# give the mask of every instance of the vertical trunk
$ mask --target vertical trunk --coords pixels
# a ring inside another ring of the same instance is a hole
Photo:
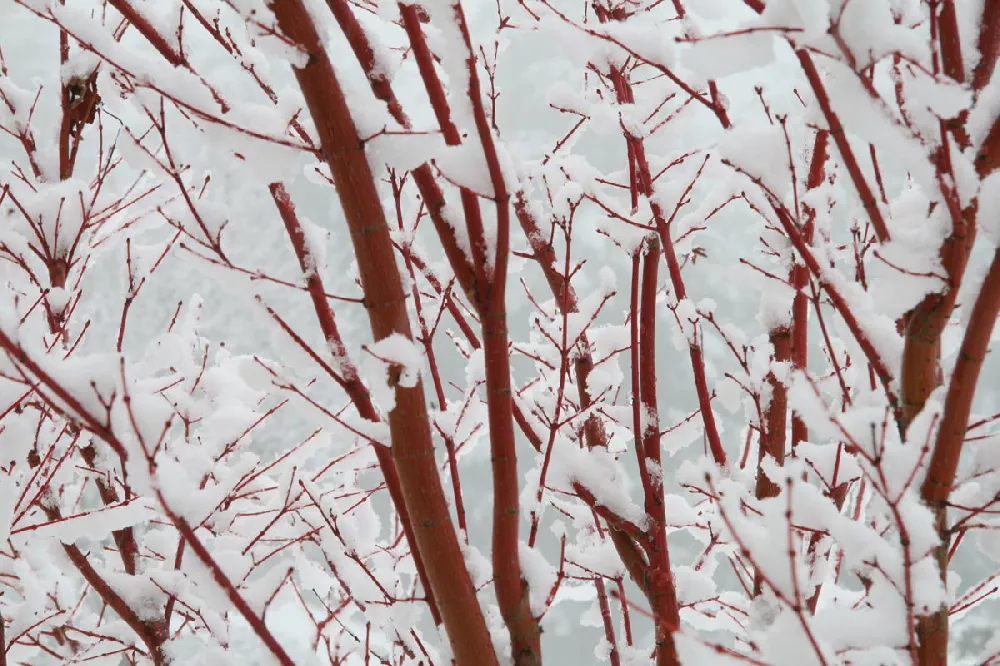
[[[471,191],[463,188],[462,195],[473,253],[482,310],[481,314],[494,491],[492,556],[495,592],[502,616],[509,631],[515,666],[540,666],[542,662],[540,624],[531,611],[527,581],[523,577],[519,555],[520,497],[514,432],[509,343],[507,328],[506,293],[510,238],[510,195],[501,166],[493,134],[484,106],[475,52],[461,4],[455,1],[452,6],[455,22],[463,38],[469,77],[467,92],[477,135],[493,189],[496,217],[495,255],[490,266],[482,219],[478,214],[478,201]]]
[[[770,457],[780,466],[784,464],[787,435],[786,428],[788,407],[787,390],[784,384],[772,372],[766,377],[772,391],[765,417],[765,422],[762,429],[756,479],[755,496],[759,499],[778,497],[781,488],[768,477],[761,468],[765,457]],[[792,358],[792,331],[785,325],[771,331],[769,336],[774,352],[773,363],[789,362]],[[763,579],[758,568],[754,576],[753,596],[758,596],[762,591]]]
[[[412,337],[404,295],[389,232],[372,171],[337,77],[311,18],[301,0],[284,0],[271,6],[282,31],[309,54],[307,65],[294,71],[321,140],[322,150],[331,170],[350,233],[360,273],[370,325],[376,341],[395,333]],[[492,643],[452,524],[436,464],[428,414],[421,383],[412,388],[396,386],[396,406],[389,416],[392,453],[397,465],[403,498],[412,518],[416,545],[426,565],[427,578],[436,598],[458,665],[496,664]]]
[[[808,302],[804,291],[808,283],[808,270],[804,264],[797,261],[790,270],[789,281],[796,290],[792,306],[792,327],[780,326],[770,331],[769,338],[774,351],[774,362],[779,363],[791,361],[796,369],[806,369],[808,357]],[[771,456],[779,465],[783,465],[787,447],[787,431],[788,407],[787,388],[771,372],[767,378],[773,392],[765,417],[760,446],[755,494],[758,499],[776,497],[780,491],[779,487],[762,472],[761,464],[765,456]],[[806,186],[808,190],[817,188],[823,181],[828,133],[820,130],[816,137]],[[792,446],[806,439],[807,434],[804,422],[796,414],[792,421]],[[811,243],[814,224],[815,211],[806,211],[807,219],[802,231],[803,243]],[[753,595],[757,596],[761,592],[763,581],[759,573],[755,573]]]
[[[805,291],[809,283],[809,270],[800,260],[792,269],[790,277],[795,292],[792,311],[792,359],[794,367],[799,370],[808,370],[808,298]],[[819,187],[825,179],[825,165],[828,154],[829,132],[820,129],[815,139],[807,186],[810,190]],[[797,413],[792,415],[792,425],[791,429],[792,439],[791,446],[793,452],[797,444],[808,439],[808,428]],[[803,242],[811,245],[814,233],[816,210],[807,210],[807,218],[803,230]]]
[[[639,344],[639,380],[641,405],[645,415],[641,437],[637,444],[640,448],[640,464],[649,466],[645,479],[645,509],[650,519],[650,537],[648,579],[648,594],[656,625],[656,652],[657,666],[675,666],[679,663],[673,634],[679,629],[679,613],[677,595],[672,574],[667,538],[666,517],[663,493],[659,424],[657,405],[655,354],[656,338],[656,301],[660,247],[658,238],[653,236],[648,239],[642,264]]]
[[[936,526],[941,537],[935,552],[943,578],[947,573],[951,536],[947,523],[947,503],[954,483],[980,373],[1000,309],[1000,249],[995,254],[988,273],[973,308],[949,385],[942,417],[929,465],[929,471],[921,489],[921,496],[935,514]],[[948,607],[944,606],[934,614],[921,617],[918,621],[916,631],[920,640],[918,650],[920,666],[943,666],[948,663]]]
[[[980,372],[1000,307],[1000,252],[994,258],[973,308],[950,382],[938,435],[931,457],[928,475],[921,489],[921,496],[935,514],[936,525],[940,538],[936,553],[941,580],[946,582],[951,536],[947,523],[947,502],[954,482]],[[981,91],[992,77],[1000,51],[1000,3],[989,1],[984,4],[977,47],[980,59],[973,71],[973,90]],[[947,607],[942,607],[935,614],[919,618],[916,629],[919,640],[918,657],[920,666],[944,666],[948,661],[949,620]],[[962,212],[961,226],[957,223],[953,235],[942,251],[949,276],[953,278],[953,291],[958,291],[949,262],[960,258],[962,268],[974,241],[977,206],[974,202]],[[946,67],[964,77],[953,3],[947,2],[942,18],[942,30],[948,33],[943,39]],[[1000,165],[1000,120],[996,120],[976,156],[976,170],[983,180]],[[934,311],[922,314],[927,322],[922,328],[911,323],[906,333],[909,348],[911,328],[915,333],[925,332],[927,324],[943,325],[942,316],[933,317]],[[929,370],[923,370],[913,381],[929,385]],[[965,256],[955,256],[957,249],[965,249]],[[937,306],[938,311],[949,305],[946,301]],[[966,131],[960,124],[957,134]],[[921,389],[915,396],[919,399],[923,393]]]
[[[283,184],[273,182],[269,188],[283,222],[301,270],[306,277],[306,286],[311,298],[320,328],[329,347],[336,352],[343,349],[343,343],[319,273],[310,269],[306,237],[291,200]],[[394,507],[401,523],[407,543],[411,550],[419,580],[426,590],[427,600],[435,624],[441,624],[441,618],[432,589],[428,583],[424,563],[416,544],[411,520],[400,488],[397,470],[389,448],[380,445],[375,447],[375,454]],[[344,355],[339,359],[344,375],[338,379],[362,418],[374,422],[380,419],[367,390],[350,360]]]

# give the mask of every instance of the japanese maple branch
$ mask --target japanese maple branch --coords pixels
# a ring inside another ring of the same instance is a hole
[[[28,371],[67,407],[61,407],[42,393],[54,410],[83,424],[85,428],[98,437],[120,456],[123,463],[128,459],[127,449],[109,427],[105,425],[68,392],[60,383],[42,369],[17,345],[10,339],[4,331],[0,330],[0,347],[20,366]],[[216,580],[227,593],[234,605],[282,666],[295,666],[260,619],[242,598],[194,533],[190,526],[170,508],[157,487],[156,492],[162,508],[194,550],[204,565],[214,572]],[[107,584],[100,580],[100,576],[91,573],[92,567],[82,554],[78,557],[67,551],[71,559],[95,590],[112,606],[126,622],[136,614],[126,605],[114,603]],[[146,623],[139,621],[137,633],[145,639],[153,635]],[[155,474],[155,467],[150,459],[151,472]]]
[[[342,377],[337,377],[363,419],[374,422],[381,420],[354,365],[348,357],[323,285],[318,266],[313,265],[307,245],[306,237],[291,200],[283,184],[271,183],[269,189],[283,222],[301,270],[306,277],[306,283],[319,324],[327,344],[342,371]],[[374,446],[375,453],[394,506],[397,512],[413,557],[416,570],[426,593],[427,601],[436,624],[440,624],[441,618],[432,589],[428,582],[422,557],[416,546],[412,525],[399,483],[398,473],[390,451],[383,446]]]
[[[149,622],[140,618],[128,604],[104,579],[93,566],[87,556],[75,544],[65,544],[63,548],[68,558],[102,600],[136,633],[146,646],[151,660],[155,666],[164,666],[169,662],[163,650],[163,645],[167,638],[167,628],[163,622]]]
[[[678,87],[692,99],[704,106],[715,114],[724,128],[728,129],[730,125],[726,110],[716,99],[705,97],[680,78],[668,67],[661,63],[647,59],[624,42],[603,30],[597,30],[575,22],[566,14],[556,9],[554,5],[548,0],[539,0],[544,5],[565,23],[588,35],[618,47],[632,58],[645,63],[657,70]],[[619,20],[624,17],[622,13],[615,10],[609,10],[599,4],[593,4],[594,8],[599,19],[602,24],[609,20]]]
[[[992,78],[1000,53],[1000,4],[993,2],[984,2],[980,24],[980,31],[977,42],[977,50],[979,54],[979,59],[973,70],[972,84],[975,91],[981,91]]]
[[[861,169],[851,146],[845,130],[838,116],[832,107],[830,98],[810,53],[805,48],[796,48],[796,55],[816,98],[829,127],[829,131],[840,154],[845,167],[879,240],[886,243],[890,238],[888,228],[876,197]]]
[[[805,288],[809,279],[808,270],[800,261],[796,261],[790,270],[789,281],[796,291],[793,299],[791,325],[781,324],[771,329],[769,337],[773,350],[773,363],[785,363],[791,360],[795,369],[806,370],[808,360],[808,304]],[[788,404],[787,387],[771,370],[766,379],[771,386],[771,398],[767,407],[759,452],[755,496],[759,499],[776,497],[780,491],[780,487],[767,477],[762,468],[765,456],[772,458],[778,466],[783,466],[786,453]],[[808,190],[816,189],[823,181],[828,132],[821,130],[816,135],[806,186]],[[796,413],[792,427],[792,447],[806,439],[805,425]],[[807,245],[811,241],[814,225],[815,211],[810,209],[806,211],[807,219],[802,231],[803,239]],[[760,595],[763,581],[758,570],[754,578],[754,595]],[[790,168],[792,179],[796,177],[794,168]],[[793,164],[789,144],[789,164]]]
[[[157,30],[130,4],[129,0],[109,0],[109,4],[113,6],[172,66],[186,66],[186,60],[182,54],[175,50]]]
[[[454,229],[444,216],[446,202],[444,195],[433,174],[429,164],[425,163],[411,171],[446,255],[464,293],[472,302],[476,301],[476,280],[470,259],[460,246]],[[345,36],[365,74],[375,97],[384,102],[393,118],[405,129],[411,128],[410,120],[398,100],[389,81],[379,67],[367,35],[345,0],[326,0],[330,10]],[[400,12],[420,70],[436,113],[440,119],[439,105],[445,98],[442,86],[434,84],[433,59],[424,43],[420,27],[419,10],[413,5],[400,5]],[[442,125],[442,130],[449,145],[457,145],[460,141],[456,131],[453,135],[447,130],[455,128],[449,122]],[[432,65],[428,71],[427,62]]]
[[[486,372],[486,385],[494,484],[493,511],[493,570],[495,590],[501,613],[510,632],[514,661],[517,666],[541,665],[541,628],[530,607],[528,585],[522,574],[519,554],[520,496],[513,424],[509,343],[507,327],[506,292],[510,239],[510,197],[492,129],[485,110],[475,54],[461,2],[451,5],[455,20],[463,39],[469,76],[468,95],[476,128],[492,185],[496,212],[496,233],[492,267],[486,264],[487,255],[480,259],[475,246],[486,243],[476,225],[482,222],[474,217],[466,219],[477,263],[483,267],[479,274],[484,283],[480,291],[483,310],[481,314]]]
[[[636,445],[640,452],[640,465],[646,469],[644,491],[645,509],[650,522],[648,530],[650,537],[648,549],[648,596],[656,624],[656,657],[658,666],[675,666],[680,664],[674,642],[674,632],[680,629],[679,608],[669,555],[664,497],[664,483],[660,442],[660,430],[657,404],[656,339],[656,327],[658,280],[657,270],[660,262],[660,250],[658,238],[652,235],[646,242],[642,264],[642,275],[638,316],[640,322],[638,367],[639,375],[639,397],[644,414],[636,435]]]
[[[833,109],[830,98],[809,51],[793,45],[797,57],[829,127],[829,131],[840,154],[845,167],[879,240],[885,243],[890,238],[888,228],[877,200],[860,167],[839,117]],[[766,5],[760,0],[744,0],[745,4],[758,14],[762,14]]]
[[[467,296],[482,317],[482,306],[477,295],[477,279],[469,257],[459,246],[452,226],[443,219],[444,195],[426,164],[415,169],[413,174],[453,271]],[[433,65],[433,58],[423,37],[419,11],[413,4],[400,5],[400,13],[432,107],[447,143],[458,144],[460,140],[451,118],[444,89]],[[409,128],[409,121],[395,97],[391,85],[378,71],[367,36],[343,0],[327,0],[332,12],[348,39],[376,97],[383,101],[400,124]],[[561,310],[568,313],[577,313],[576,296],[569,282],[559,271],[553,247],[544,241],[537,222],[531,212],[523,190],[518,190],[514,206],[516,216]],[[613,529],[610,535],[620,556],[636,582],[642,586],[645,577],[645,563],[641,550],[633,537],[621,530]],[[589,342],[585,334],[581,337],[574,363],[575,376],[581,409],[588,410],[592,403],[587,381],[594,364]],[[607,448],[607,435],[599,418],[593,414],[585,421],[584,434],[588,448]],[[542,444],[515,403],[513,407],[514,420],[536,450],[543,450]],[[471,330],[462,327],[474,348],[480,347]]]
[[[397,250],[402,254],[410,280],[410,289],[416,315],[420,328],[420,340],[426,357],[439,410],[445,411],[447,402],[433,341],[436,324],[428,325],[425,309],[417,277],[412,243],[396,243]],[[435,424],[436,429],[444,441],[447,453],[447,462],[452,484],[453,498],[459,530],[468,541],[467,523],[460,477],[457,461],[457,450],[454,437]],[[404,179],[399,179],[393,170],[390,176],[398,228],[401,234],[406,234],[402,208],[402,191]],[[453,303],[451,296],[451,283],[448,288],[439,291],[443,303]],[[444,305],[439,311],[438,318],[443,313]],[[436,288],[440,290],[440,283]]]
[[[94,108],[101,101],[95,87],[97,72],[96,67],[89,75],[63,82],[60,91],[62,115],[59,134],[59,176],[62,181],[73,177],[78,151],[81,144],[83,127],[93,121]],[[46,252],[44,259],[47,266],[52,286],[61,288],[65,286],[69,271],[75,262],[74,255],[79,246],[79,234],[65,254]],[[138,550],[133,528],[129,527],[112,531],[112,536],[118,548],[125,572],[130,575],[135,575]],[[108,506],[118,503],[118,494],[115,488],[100,476],[96,481],[100,498]],[[59,50],[60,62],[64,64],[69,60],[69,36],[65,30],[60,30]],[[82,448],[82,456],[89,467],[96,468],[96,450],[91,446]],[[57,318],[49,316],[50,331],[58,337],[65,333],[65,320],[61,324]]]
[[[947,575],[951,531],[947,523],[948,499],[952,492],[960,458],[965,442],[965,435],[982,368],[1000,309],[1000,250],[997,250],[971,311],[957,360],[949,383],[944,409],[930,461],[927,475],[921,488],[921,496],[934,512],[940,539],[935,551],[941,576]],[[947,663],[948,628],[948,608],[944,605],[937,613],[919,618],[917,629],[920,639],[921,666]]]
[[[293,69],[318,132],[323,153],[331,171],[354,247],[373,337],[378,341],[396,333],[412,338],[402,285],[386,220],[373,174],[339,82],[314,22],[301,0],[286,0],[271,6],[282,32],[310,55],[304,67]],[[427,575],[459,666],[497,663],[492,644],[450,516],[436,464],[428,414],[422,385],[411,387],[396,386],[396,406],[388,416],[393,456],[397,464],[403,496],[414,525],[417,546],[426,565]]]
[[[724,162],[752,180],[764,193],[786,235],[810,272],[827,293],[830,300],[858,343],[882,384],[890,403],[897,407],[898,399],[892,386],[893,379],[891,371],[863,330],[858,320],[845,299],[839,292],[836,287],[826,276],[823,269],[809,247],[805,242],[801,233],[784,204],[772,193],[761,180],[745,172],[726,160]]]
[[[654,196],[652,173],[647,158],[643,139],[633,135],[622,127],[631,160],[636,168],[636,186],[639,192],[646,197],[650,205],[662,247],[662,254],[667,264],[669,277],[675,298],[680,302],[688,297],[670,230],[670,225],[695,183],[693,179],[681,196],[673,215],[668,219],[658,200]],[[695,386],[709,448],[716,463],[721,466],[726,466],[726,454],[722,444],[711,403],[712,398],[708,387],[703,353],[699,339],[699,326],[695,322],[688,338],[688,349],[695,382]],[[631,83],[623,70],[613,65],[610,77],[614,85],[617,100],[621,104],[633,104],[634,100]],[[602,10],[598,14],[602,21],[610,20],[608,14]]]
[[[804,370],[808,368],[808,316],[809,298],[805,291],[809,281],[809,270],[801,261],[797,261],[791,272],[790,277],[795,293],[792,309],[793,325],[792,355],[794,367]],[[829,133],[824,130],[818,132],[814,142],[812,160],[806,186],[811,190],[819,187],[825,178],[825,163],[828,155]],[[792,420],[792,451],[800,443],[808,439],[808,430],[800,414],[794,413]],[[806,211],[806,220],[801,238],[807,247],[812,244],[815,227],[816,210],[809,207]]]

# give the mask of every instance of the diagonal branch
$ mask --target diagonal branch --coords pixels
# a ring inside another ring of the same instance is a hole
[[[356,368],[347,355],[317,266],[311,265],[305,234],[290,198],[283,184],[273,182],[268,188],[281,216],[301,269],[306,276],[307,287],[325,340],[343,370],[343,376],[330,372],[344,389],[362,418],[374,422],[381,420],[361,379]],[[420,581],[425,590],[429,607],[436,625],[441,623],[441,617],[432,589],[429,584],[423,559],[416,543],[412,524],[399,482],[398,472],[390,451],[382,446],[374,446],[375,454],[408,543]],[[324,362],[323,367],[330,368]]]
[[[271,6],[281,31],[310,55],[305,66],[293,69],[319,135],[322,149],[334,180],[354,248],[373,337],[379,341],[395,333],[412,339],[402,284],[389,231],[373,173],[339,81],[313,20],[301,0],[284,0]],[[417,546],[426,565],[428,579],[439,607],[455,658],[460,666],[496,663],[495,653],[449,513],[435,459],[428,412],[422,385],[411,387],[396,386],[396,405],[388,417],[394,459],[397,463],[403,495],[413,521]]]

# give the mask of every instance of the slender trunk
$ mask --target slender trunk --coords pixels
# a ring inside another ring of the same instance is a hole
[[[656,344],[656,300],[660,251],[658,238],[653,236],[648,239],[642,264],[639,317],[639,380],[641,405],[644,412],[641,437],[637,444],[641,452],[641,462],[647,469],[645,494],[645,510],[650,519],[649,570],[648,594],[656,625],[656,650],[657,666],[674,666],[679,664],[674,635],[680,626],[677,594],[673,579],[668,548],[657,401]]]
[[[288,37],[305,49],[309,57],[307,65],[294,71],[320,138],[322,149],[333,176],[354,247],[373,336],[378,341],[394,333],[412,338],[405,300],[388,227],[373,175],[339,82],[312,19],[301,0],[284,0],[272,6],[280,28]],[[389,429],[402,492],[413,523],[417,547],[426,565],[427,578],[438,604],[457,663],[461,666],[497,663],[493,647],[451,519],[438,472],[423,389],[420,383],[411,388],[396,386],[396,405],[389,416]]]
[[[274,182],[269,188],[284,224],[301,270],[306,277],[306,286],[311,298],[320,328],[331,351],[338,357],[339,367],[343,368],[343,376],[337,378],[362,418],[374,422],[379,421],[379,416],[356,369],[344,352],[342,340],[317,267],[310,267],[306,237],[291,200],[283,184]],[[411,519],[403,497],[396,466],[390,449],[377,444],[374,449],[387,488],[403,529],[407,543],[410,547],[418,577],[425,590],[429,607],[436,625],[441,623],[440,613],[431,587],[428,582],[422,556],[416,546]]]
[[[808,270],[802,262],[796,262],[790,270],[789,281],[796,290],[792,305],[792,326],[779,326],[770,331],[769,337],[774,353],[773,363],[791,362],[796,369],[806,370],[808,358],[808,301],[804,291],[809,281]],[[776,497],[781,490],[761,469],[764,458],[769,455],[779,466],[784,464],[787,447],[788,396],[786,386],[771,372],[767,378],[772,391],[763,426],[758,462],[755,496],[759,499]],[[816,136],[811,163],[806,185],[808,191],[814,189],[823,182],[828,132],[820,131]],[[792,423],[792,448],[807,437],[807,432],[803,421],[795,414]],[[810,243],[813,234],[815,211],[807,210],[802,232],[804,243]],[[758,570],[754,577],[753,596],[759,595],[763,585],[763,580]]]
[[[952,535],[947,524],[947,502],[953,486],[980,372],[1000,307],[1000,251],[994,258],[971,313],[949,386],[941,422],[931,456],[928,474],[921,488],[921,496],[934,513],[939,540],[935,553],[942,582],[946,583]],[[925,336],[915,341],[928,348],[927,335],[935,325],[943,327],[946,321],[942,311],[953,306],[961,275],[974,241],[978,205],[973,201],[955,220],[953,232],[942,249],[942,259],[951,281],[952,292],[934,303],[923,302],[918,308],[921,319],[915,323],[911,321],[907,331],[907,351],[910,346],[911,332]],[[987,1],[983,8],[977,45],[979,60],[972,73],[972,88],[979,93],[992,77],[1000,51],[1000,3]],[[948,606],[942,606],[936,613],[918,618],[916,630],[919,639],[918,656],[920,666],[945,666],[948,662],[949,622]],[[959,81],[964,80],[964,69],[954,4],[948,0],[941,15],[942,51],[946,71]],[[977,152],[975,166],[982,181],[1000,166],[1000,119],[997,119]],[[924,384],[932,388],[940,383],[940,372],[932,386],[929,377],[930,371],[924,368],[913,378],[915,398],[926,400]],[[963,115],[949,128],[961,144],[966,131],[964,125],[967,116]],[[929,350],[922,352],[914,361],[926,363]],[[908,414],[904,427],[913,416]],[[942,150],[941,160],[948,159]],[[904,370],[907,359],[904,351]]]
[[[761,464],[765,457],[770,457],[780,466],[784,464],[786,450],[787,436],[786,428],[788,407],[787,390],[784,384],[771,371],[767,378],[771,391],[770,401],[766,410],[760,449],[755,492],[757,499],[777,497],[781,489],[762,471]],[[774,352],[773,363],[786,363],[792,359],[792,343],[791,330],[785,325],[771,331],[769,336]],[[755,595],[760,590],[755,587]]]
[[[798,370],[806,371],[808,367],[808,298],[806,291],[809,281],[809,270],[801,261],[797,261],[790,274],[792,285],[795,291],[792,309],[792,356],[793,366]],[[825,165],[828,154],[829,132],[821,129],[816,135],[807,186],[810,190],[819,187],[825,179]],[[796,445],[808,439],[808,429],[798,413],[792,415],[792,439],[791,446],[793,453]],[[807,218],[803,230],[803,240],[807,245],[812,243],[815,226],[816,210],[807,209]]]
[[[947,574],[951,537],[951,533],[947,523],[947,504],[955,479],[973,402],[981,371],[1000,309],[1000,249],[994,255],[990,268],[972,310],[948,389],[941,421],[930,461],[928,474],[921,488],[921,496],[934,513],[940,540],[935,552],[942,578]],[[948,606],[942,606],[936,613],[919,618],[916,630],[920,639],[918,651],[921,666],[942,666],[947,664],[948,635]]]

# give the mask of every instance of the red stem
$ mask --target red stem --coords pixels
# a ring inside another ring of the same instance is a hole
[[[943,581],[948,569],[948,554],[951,534],[947,521],[948,500],[953,488],[970,415],[981,371],[1000,309],[1000,249],[994,253],[990,267],[971,312],[948,389],[944,409],[926,478],[921,488],[921,496],[934,512],[940,540],[935,552]],[[920,640],[919,650],[921,666],[942,666],[947,664],[948,632],[948,608],[944,605],[937,613],[919,618],[917,629]]]
[[[940,37],[939,42],[944,73],[959,83],[965,83],[965,71],[962,57],[960,36],[954,0],[944,0],[939,20]]]
[[[294,662],[264,623],[263,619],[253,611],[249,604],[202,543],[186,520],[173,512],[166,503],[161,491],[157,488],[155,492],[165,513],[180,532],[184,540],[202,563],[210,572],[214,581],[224,592],[229,600],[246,621],[257,636],[265,645],[278,663],[282,666],[296,666]],[[151,473],[155,473],[150,460]]]
[[[843,297],[837,290],[835,286],[825,279],[821,266],[806,244],[800,231],[794,222],[785,206],[770,193],[761,181],[748,175],[767,194],[767,198],[789,240],[809,270],[826,291],[829,299],[846,324],[868,360],[882,384],[891,402],[897,402],[892,386],[893,378],[888,367],[862,329],[858,320]]]
[[[183,55],[174,50],[157,30],[140,14],[131,6],[128,0],[108,0],[110,4],[131,24],[137,29],[140,33],[169,63],[175,66],[186,65],[186,60]]]
[[[984,88],[991,78],[1000,55],[1000,3],[994,2],[985,2],[981,21],[977,47],[980,58],[973,71],[973,89],[979,91]]]
[[[342,386],[362,418],[375,423],[380,420],[369,393],[361,380],[355,367],[347,356],[317,265],[312,267],[305,235],[292,202],[283,184],[273,182],[269,188],[306,281],[307,289],[326,343],[339,362],[338,367],[343,369]],[[375,445],[374,450],[393,504],[398,514],[419,578],[424,589],[432,616],[436,624],[441,624],[441,616],[432,590],[428,582],[422,556],[416,546],[412,525],[399,483],[398,473],[390,451],[385,446]]]
[[[656,339],[656,327],[658,272],[660,249],[657,237],[652,236],[647,242],[642,264],[642,278],[640,303],[639,375],[640,397],[646,420],[644,431],[641,435],[641,465],[654,467],[646,474],[644,490],[646,512],[650,519],[650,533],[648,578],[649,600],[656,624],[656,657],[658,666],[675,666],[679,664],[673,633],[680,628],[678,601],[671,568],[668,546],[658,416],[657,406]]]
[[[77,546],[70,544],[62,546],[66,555],[87,582],[104,602],[135,632],[146,646],[153,664],[157,666],[162,666],[168,663],[162,647],[167,638],[167,628],[163,622],[149,622],[142,620],[103,578]],[[295,666],[289,662],[287,666]]]
[[[452,251],[448,253],[460,282],[472,300],[483,307],[488,271],[485,265],[487,254],[484,228],[478,196],[468,188],[462,187],[460,193],[467,228],[470,236],[473,264],[469,265],[468,260],[464,253],[459,253],[454,232],[447,223],[442,221],[442,225],[447,228],[442,238],[446,251],[451,247]],[[452,120],[446,92],[434,66],[434,57],[427,45],[422,30],[417,8],[413,5],[402,5],[400,9],[401,15],[422,80],[446,144],[454,146],[461,144],[461,137],[457,128]],[[475,71],[475,59],[473,55],[471,66],[470,86],[474,75],[478,91],[478,76]],[[477,97],[472,105],[481,107],[481,101]],[[472,53],[471,42],[466,46]],[[457,5],[456,14],[461,8]],[[422,175],[417,182],[421,184]]]
[[[877,200],[860,167],[843,126],[839,118],[832,108],[831,101],[816,67],[809,52],[804,49],[797,49],[796,55],[813,91],[840,154],[845,167],[879,240],[885,242],[890,239],[889,232]]]
[[[445,198],[434,177],[429,165],[425,163],[413,170],[413,176],[446,255],[464,292],[471,300],[475,301],[475,278],[468,258],[459,246],[455,231],[444,217]],[[388,110],[395,120],[405,128],[410,129],[410,121],[395,95],[390,82],[378,69],[373,50],[362,27],[344,0],[327,0],[330,9],[348,41],[369,82],[371,88],[376,97],[386,103]],[[400,8],[422,76],[427,75],[425,82],[436,112],[438,102],[447,100],[442,86],[434,86],[436,75],[433,69],[433,60],[425,45],[420,30],[419,10],[415,6],[407,5]],[[453,136],[446,132],[450,122],[441,127],[451,146],[460,143],[457,133]],[[425,60],[431,63],[430,70],[426,68]],[[460,325],[465,322],[456,317]]]
[[[641,366],[640,351],[640,294],[641,272],[641,249],[637,249],[633,254],[632,259],[630,294],[630,362],[631,398],[633,435],[638,472],[643,489],[650,488],[649,473],[645,458],[642,418],[641,384],[640,371]]]
[[[606,587],[602,578],[595,576],[594,582],[597,593],[601,615],[604,627],[605,639],[608,643],[610,647],[609,656],[609,663],[613,666],[621,666],[621,660],[617,644]]]
[[[888,230],[877,201],[861,169],[839,118],[833,110],[830,98],[809,52],[804,49],[796,49],[796,55],[811,87],[828,125],[845,167],[879,240],[885,243],[890,238]],[[745,4],[758,14],[763,14],[766,5],[760,0],[744,0]]]
[[[795,292],[793,303],[792,359],[795,369],[808,370],[808,316],[809,300],[805,291],[809,278],[809,271],[803,263],[797,261],[791,272],[791,282]],[[825,177],[825,165],[827,154],[829,133],[822,129],[816,135],[807,185],[807,189],[814,189],[822,183]],[[792,451],[800,443],[808,439],[808,429],[798,413],[794,413],[792,419]],[[816,210],[808,210],[806,221],[802,233],[804,244],[811,245],[815,226]]]
[[[375,66],[375,54],[361,24],[355,17],[348,4],[347,0],[327,0],[327,4],[366,74],[372,89],[377,98],[385,102],[392,117],[403,127],[409,127],[409,121],[401,105],[392,90],[390,80],[386,77],[384,72]]]
[[[284,0],[271,6],[283,33],[309,53],[309,61],[303,68],[294,70],[319,135],[324,154],[334,180],[353,243],[373,336],[378,341],[396,333],[412,338],[402,285],[384,212],[371,168],[336,74],[310,16],[301,0]],[[460,666],[497,663],[493,647],[449,513],[435,459],[429,419],[422,384],[412,388],[396,386],[396,406],[388,416],[393,456],[397,464],[403,497],[412,517],[418,549],[426,565],[427,577],[438,603],[456,660]]]
[[[519,556],[520,497],[513,421],[509,348],[507,327],[506,292],[510,237],[510,198],[489,121],[483,104],[476,57],[461,4],[453,4],[454,17],[464,41],[469,78],[468,95],[476,128],[492,184],[496,211],[496,234],[494,266],[486,267],[484,257],[481,289],[483,344],[486,368],[486,385],[494,486],[493,509],[493,542],[492,553],[494,585],[500,610],[510,633],[514,663],[518,666],[539,666],[542,662],[539,623],[531,612],[527,583],[523,578]],[[475,256],[481,232],[476,226],[482,220],[466,215]]]
[[[662,247],[675,297],[679,301],[687,297],[685,285],[669,228],[669,223],[659,203],[653,196],[653,177],[641,138],[634,137],[626,131],[625,138],[631,149],[638,173],[640,188],[649,201]],[[689,343],[689,352],[701,414],[709,447],[717,465],[726,466],[726,455],[722,444],[711,403],[711,393],[708,387],[703,354],[698,337],[700,328],[694,323]],[[619,104],[632,104],[634,99],[631,84],[623,72],[616,67],[611,68],[611,77]],[[602,22],[608,21],[608,14],[604,9],[597,12]],[[681,197],[682,202],[694,184],[693,180],[691,184]]]

